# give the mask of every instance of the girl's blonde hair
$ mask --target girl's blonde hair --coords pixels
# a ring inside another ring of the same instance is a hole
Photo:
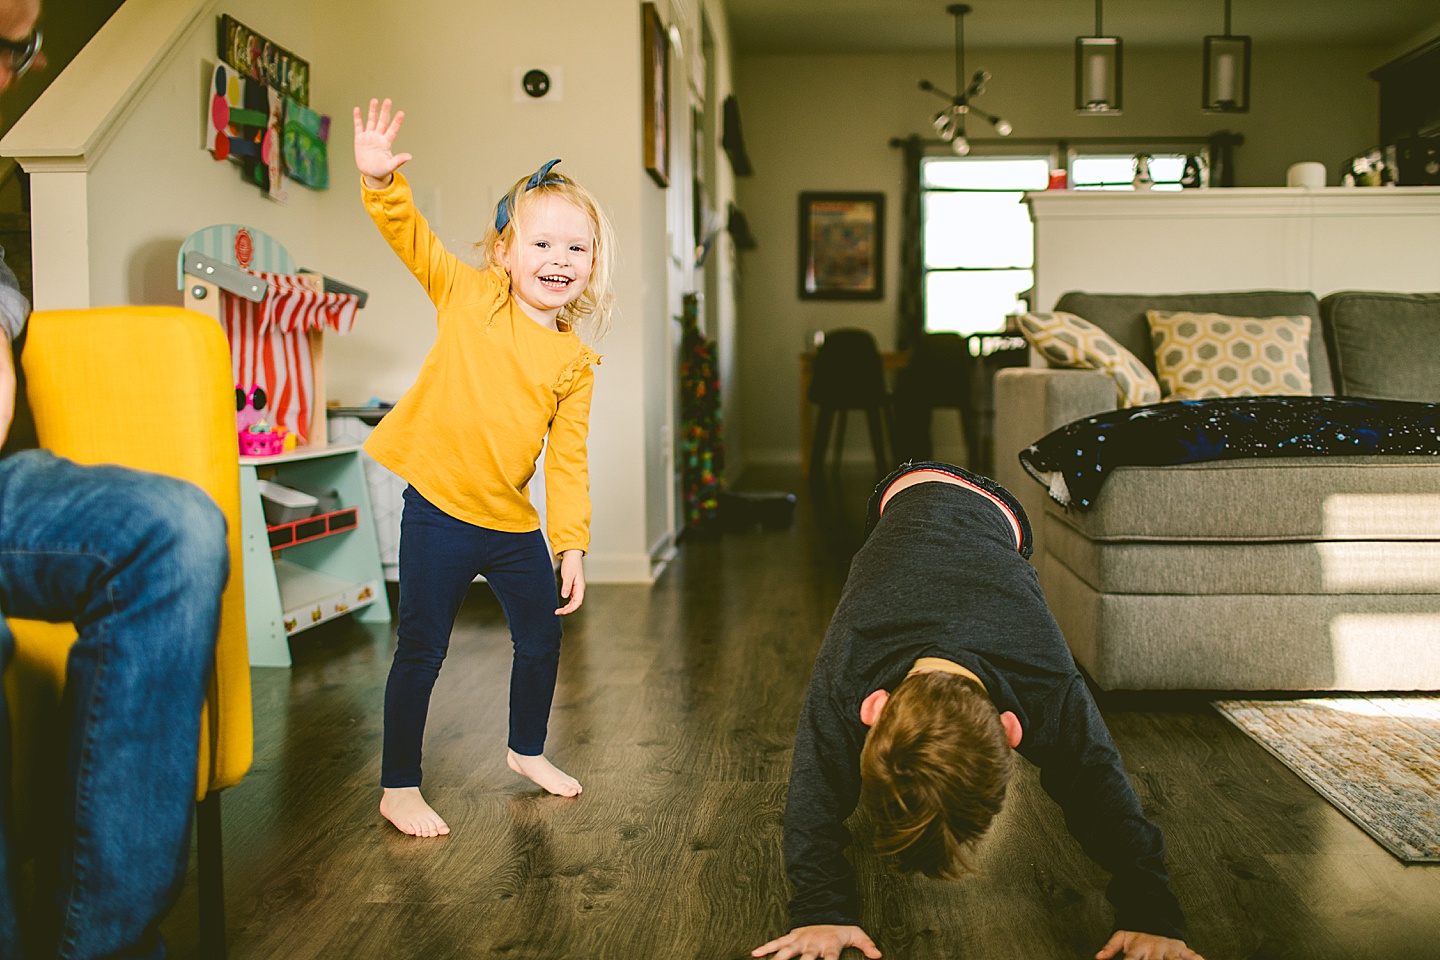
[[[562,308],[556,318],[592,341],[601,339],[609,331],[615,296],[612,283],[614,239],[613,227],[597,199],[583,186],[557,173],[550,173],[536,186],[526,189],[530,176],[518,179],[501,203],[508,204],[510,215],[503,228],[497,229],[493,217],[487,224],[484,235],[477,245],[485,266],[508,278],[505,266],[494,254],[498,243],[507,249],[514,238],[515,224],[529,206],[542,197],[551,196],[566,200],[585,214],[594,227],[593,263],[588,284],[579,297]]]

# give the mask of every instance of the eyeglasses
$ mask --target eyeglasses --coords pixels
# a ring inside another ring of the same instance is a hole
[[[27,37],[16,40],[12,40],[0,37],[0,51],[4,51],[8,56],[13,77],[17,79],[24,75],[33,64],[42,47],[42,34],[37,26]]]

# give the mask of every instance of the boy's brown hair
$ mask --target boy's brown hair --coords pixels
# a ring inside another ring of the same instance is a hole
[[[876,852],[892,860],[900,872],[919,872],[936,879],[958,879],[973,870],[972,852],[1003,803],[1012,768],[1012,752],[998,712],[978,682],[960,675],[934,671],[911,674],[896,687],[867,737],[861,754],[862,802],[874,820]]]

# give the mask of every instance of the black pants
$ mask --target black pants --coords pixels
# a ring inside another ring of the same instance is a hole
[[[559,601],[552,557],[541,531],[510,533],[491,530],[456,519],[429,502],[412,487],[406,487],[401,525],[398,644],[386,687],[382,777],[383,787],[418,786],[421,782],[421,746],[431,693],[447,651],[454,619],[476,574],[484,575],[506,614],[514,649],[509,696],[509,747],[518,754],[532,756],[543,752],[557,673],[562,631],[556,611]]]

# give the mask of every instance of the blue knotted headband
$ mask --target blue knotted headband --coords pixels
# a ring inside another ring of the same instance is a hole
[[[562,160],[558,158],[545,163],[529,178],[524,187],[524,191],[528,192],[544,183],[565,183],[565,178],[559,174],[551,175],[551,169]],[[507,192],[497,205],[495,216],[495,225],[497,232],[502,231],[512,218],[513,214],[512,192]]]

